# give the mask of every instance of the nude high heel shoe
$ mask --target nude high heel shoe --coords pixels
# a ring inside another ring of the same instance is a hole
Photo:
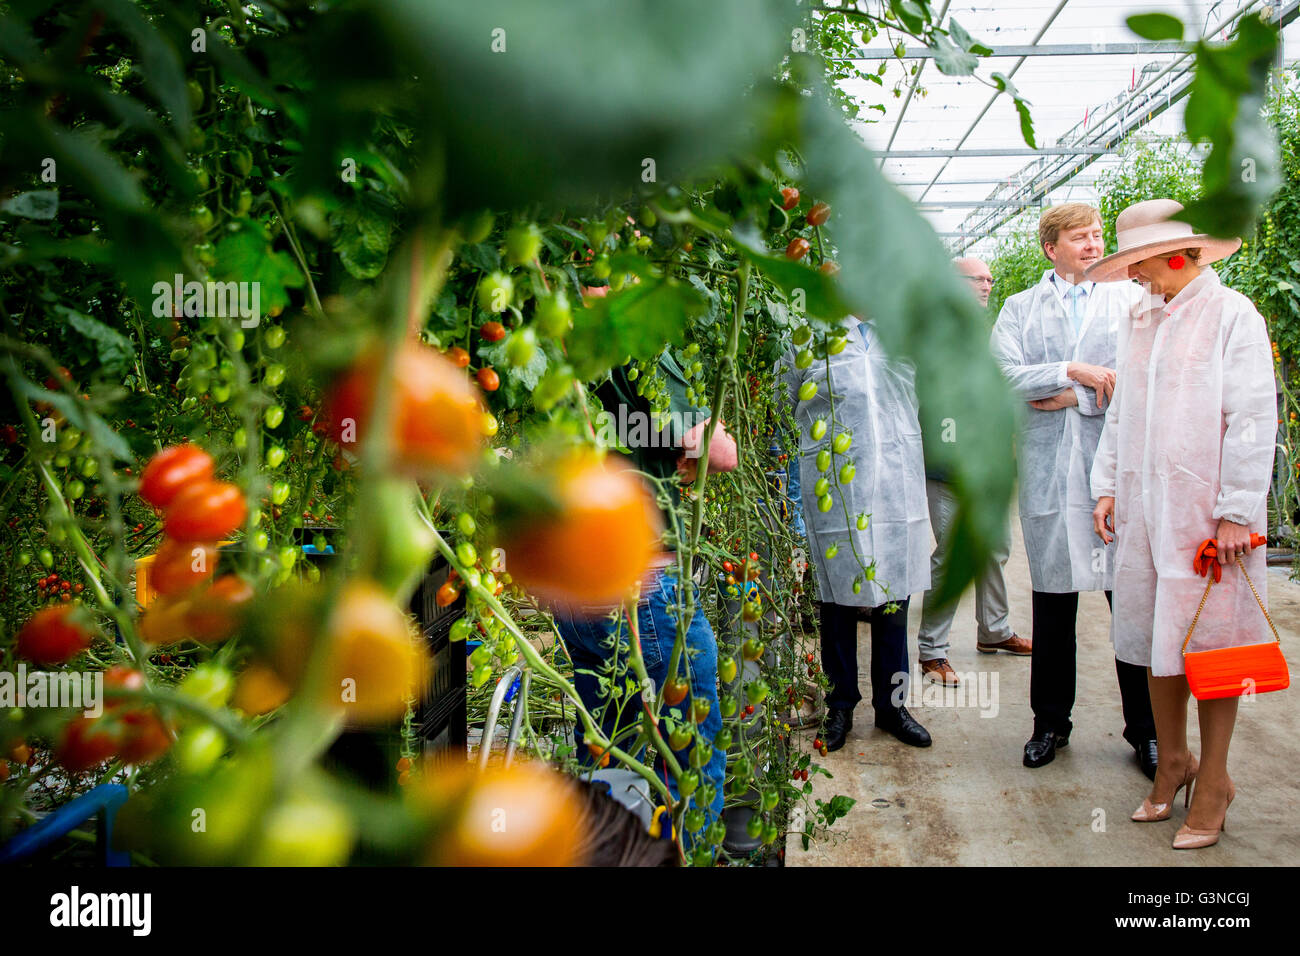
[[[1216,829],[1203,829],[1191,828],[1185,824],[1177,831],[1172,845],[1172,849],[1193,849],[1207,847],[1217,843],[1221,832],[1226,832],[1226,812],[1235,796],[1235,787],[1230,780],[1229,785],[1228,798],[1224,813],[1224,818]]]
[[[1158,822],[1168,819],[1171,813],[1171,803],[1153,804],[1149,798],[1144,798],[1142,805],[1132,814],[1131,819],[1136,822]],[[1193,758],[1186,772],[1183,780],[1175,790],[1173,797],[1176,799],[1178,792],[1186,788],[1184,799],[1185,808],[1189,805],[1193,784],[1198,771],[1198,762]]]

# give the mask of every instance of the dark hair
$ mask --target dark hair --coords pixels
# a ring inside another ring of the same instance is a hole
[[[576,780],[582,811],[580,857],[582,865],[596,867],[649,867],[678,865],[677,853],[672,840],[653,838],[642,825],[640,818],[610,796],[605,783]],[[669,824],[666,814],[661,819],[666,830]]]

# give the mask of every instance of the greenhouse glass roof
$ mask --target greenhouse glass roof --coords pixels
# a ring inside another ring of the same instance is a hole
[[[860,50],[854,64],[863,75],[887,63],[883,87],[864,79],[847,81],[843,88],[862,103],[885,105],[878,121],[860,124],[861,136],[881,154],[884,173],[915,201],[953,252],[991,253],[1000,232],[1023,210],[1071,200],[1096,201],[1096,177],[1115,163],[1117,142],[1137,131],[1166,139],[1181,135],[1192,59],[1171,45],[1144,41],[1128,28],[1124,20],[1134,12],[1163,11],[1179,17],[1198,35],[1228,40],[1239,16],[1263,12],[1284,25],[1280,66],[1300,59],[1300,26],[1296,0],[1218,0],[1212,3],[1170,0],[1005,0],[994,5],[948,0],[933,0],[932,8],[946,26],[953,19],[996,55],[982,59],[976,73],[987,80],[995,71],[1008,75],[1032,109],[1038,153],[1026,147],[1013,101],[973,77],[944,76],[914,43],[907,48],[902,68],[891,52],[899,38],[883,32]]]

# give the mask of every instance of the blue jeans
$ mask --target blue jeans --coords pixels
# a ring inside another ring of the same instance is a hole
[[[612,664],[625,668],[631,660],[627,617],[558,603],[552,607],[558,629],[574,664],[576,690],[608,739],[615,740],[621,731],[625,737],[615,742],[624,749],[637,733],[643,714],[639,690],[614,703],[609,696]],[[672,570],[664,570],[644,589],[637,610],[640,645],[646,671],[657,689],[663,687],[675,639],[679,584]],[[669,713],[676,709],[689,722],[690,700],[700,698],[709,701],[709,714],[699,726],[701,738],[710,744],[722,726],[717,683],[717,644],[711,628],[696,595],[696,608],[686,634],[685,651],[677,673],[689,672],[690,695],[678,705],[664,708]],[[722,814],[727,753],[714,746],[709,761],[700,768],[701,784],[710,783],[717,789],[711,805],[703,807],[707,825]],[[581,722],[575,730],[578,762],[594,766],[594,759],[584,745]],[[655,769],[676,800],[679,796],[677,783],[660,760]],[[689,749],[675,753],[682,768],[689,765]],[[629,668],[621,682],[636,678]],[[668,727],[661,721],[661,734],[668,739]]]

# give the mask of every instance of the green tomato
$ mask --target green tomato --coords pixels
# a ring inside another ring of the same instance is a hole
[[[795,329],[792,335],[792,340],[795,346],[802,346],[806,344],[810,341],[812,334],[811,328],[807,325],[802,325]]]
[[[474,565],[477,560],[477,553],[473,544],[468,541],[463,541],[456,546],[456,555],[459,562],[463,565],[467,567]]]
[[[867,580],[874,580],[876,576],[876,571],[874,563],[867,568],[864,573]]]
[[[269,545],[269,536],[267,532],[263,530],[259,530],[254,535],[251,543],[254,551],[259,552],[265,551]]]
[[[824,550],[824,556],[826,560],[831,560],[838,554],[838,543],[833,543]]]
[[[733,737],[730,729],[723,727],[715,736],[713,742],[714,747],[721,751],[725,751],[730,748],[733,741]]]
[[[775,787],[763,789],[760,796],[762,811],[769,812],[775,808],[779,800],[779,793]]]
[[[818,393],[818,386],[816,382],[812,381],[806,381],[800,387],[798,391],[798,400],[805,401],[812,399]]]
[[[313,537],[312,544],[316,551],[321,552],[325,552],[329,546],[328,540],[325,534],[321,532],[317,532]]]
[[[758,839],[761,835],[763,824],[763,819],[757,814],[753,814],[747,822],[746,827],[747,834],[753,839]]]
[[[719,677],[724,683],[728,683],[735,679],[737,671],[737,664],[735,658],[729,654],[720,658],[718,662],[718,673]]]
[[[468,538],[473,536],[477,530],[477,526],[474,517],[467,512],[462,512],[457,518],[457,529],[464,537]]]
[[[467,640],[471,635],[474,629],[471,621],[468,618],[462,617],[455,620],[451,626],[449,635],[449,639],[454,642],[459,642]]]
[[[763,701],[770,694],[770,689],[767,683],[762,677],[757,680],[746,684],[745,689],[746,696],[750,704],[755,706]]]
[[[810,428],[810,436],[813,440],[820,441],[825,435],[827,431],[827,422],[823,419],[819,418],[813,422]]]
[[[73,479],[66,484],[64,489],[66,497],[70,500],[76,500],[82,497],[85,492],[85,484],[79,479]]]
[[[215,220],[212,211],[205,205],[200,204],[191,209],[191,214],[192,220],[196,228],[201,232],[205,232],[213,227]]]
[[[841,484],[848,484],[852,482],[856,472],[855,466],[851,462],[843,464],[839,471],[838,477]]]
[[[863,513],[858,516],[856,522],[857,529],[860,531],[864,531],[868,528],[870,519],[867,514]]]
[[[833,498],[828,493],[820,496],[817,500],[817,507],[820,512],[825,513],[830,511],[834,504]]]
[[[764,844],[771,844],[779,837],[779,830],[775,824],[768,823],[764,825],[762,833],[762,840]]]
[[[512,279],[507,275],[499,271],[494,271],[482,280],[478,289],[478,305],[483,311],[493,313],[503,313],[509,308],[514,292]]]
[[[835,453],[840,454],[846,454],[852,443],[852,435],[848,432],[840,432],[834,438],[832,444]]]
[[[478,213],[463,226],[463,234],[466,244],[476,244],[482,242],[490,235],[495,221],[495,216],[491,212],[483,211]]]
[[[862,587],[862,583],[859,578],[855,578],[852,584],[852,590],[854,594],[860,594]]]
[[[235,429],[232,435],[232,443],[234,447],[241,448],[247,446],[247,432],[242,426]]]
[[[277,867],[297,866],[326,867],[339,866],[346,862],[356,838],[356,828],[347,811],[337,804],[312,796],[299,795],[292,797],[265,816],[262,837],[250,859],[251,865]]]
[[[473,687],[478,688],[483,686],[491,676],[492,672],[491,666],[487,664],[474,668],[470,676],[470,682]]]
[[[592,273],[595,278],[600,279],[606,279],[610,276],[611,270],[610,264],[607,256],[601,255],[595,261],[592,266]]]
[[[56,446],[59,450],[69,452],[73,451],[81,441],[82,435],[78,429],[72,426],[66,426],[57,434]]]
[[[819,479],[814,486],[814,495],[820,498],[828,495],[830,484],[829,480],[824,477]]]
[[[221,708],[229,701],[234,689],[234,679],[230,671],[220,665],[210,662],[206,662],[195,667],[176,689],[180,696],[213,709]]]
[[[267,386],[273,388],[277,387],[284,381],[286,370],[282,364],[274,363],[266,367],[262,382]]]
[[[56,544],[62,544],[66,542],[67,538],[67,531],[65,527],[60,524],[49,529],[48,534],[50,541]]]
[[[273,470],[278,469],[284,462],[286,455],[286,451],[281,445],[273,445],[266,451],[266,463],[268,467]]]
[[[814,356],[811,350],[807,349],[803,349],[797,353],[794,364],[797,369],[803,370],[809,368],[814,360]]]
[[[678,788],[679,794],[683,797],[689,797],[698,788],[700,781],[700,776],[697,770],[693,769],[687,769],[678,777]]]
[[[291,492],[291,485],[286,481],[281,480],[274,483],[271,490],[271,500],[274,505],[282,505],[288,498]]]
[[[192,112],[196,112],[201,108],[204,101],[204,91],[202,86],[197,80],[189,79],[186,84],[187,99]]]
[[[297,561],[300,551],[297,547],[291,546],[285,546],[279,549],[279,555],[278,553],[280,567],[284,570],[289,570],[293,568]]]
[[[284,328],[280,326],[270,326],[263,334],[263,344],[269,349],[275,350],[284,345],[286,338],[286,334]]]
[[[208,723],[187,728],[179,736],[171,751],[178,768],[185,774],[201,774],[207,771],[221,758],[226,746],[224,737],[218,729]]]
[[[831,453],[829,449],[823,448],[818,453],[816,460],[816,466],[818,471],[825,472],[830,468],[831,462]]]
[[[264,410],[263,419],[267,428],[271,429],[275,429],[282,423],[284,416],[284,410],[282,406],[278,405],[272,405]]]
[[[231,168],[237,178],[244,179],[251,173],[253,164],[253,158],[250,152],[245,149],[238,149],[228,153],[228,158],[230,162]]]
[[[508,231],[505,239],[507,259],[512,265],[523,265],[531,262],[538,257],[542,244],[542,238],[540,230],[535,223],[518,223]]]
[[[229,333],[229,341],[231,348],[237,351],[243,349],[245,342],[245,335],[242,329],[236,328]]]
[[[698,807],[692,807],[683,814],[682,821],[683,829],[687,832],[693,833],[702,829],[706,823],[706,816],[703,810]]]
[[[18,562],[20,567],[26,567],[32,562],[32,554],[26,550],[19,553]]]
[[[52,552],[47,548],[43,548],[37,553],[37,557],[41,565],[48,569],[52,567],[54,560]]]
[[[70,466],[72,462],[71,456],[65,453],[59,453],[53,458],[53,463],[56,468],[66,468]]]
[[[557,291],[554,295],[539,302],[535,316],[536,322],[543,334],[552,338],[562,338],[572,326],[572,311],[566,294],[562,291]]]
[[[507,361],[516,368],[527,366],[532,360],[537,350],[537,339],[535,331],[529,325],[512,332],[505,346]]]
[[[210,393],[214,402],[218,404],[223,404],[229,400],[232,394],[230,385],[223,383],[218,383],[211,386]]]
[[[672,727],[668,736],[668,742],[671,749],[675,752],[684,751],[689,745],[692,738],[692,733],[688,724],[681,723]]]
[[[705,838],[708,843],[715,845],[721,844],[725,837],[726,833],[726,827],[724,822],[720,820],[715,820],[706,830]]]
[[[235,210],[236,214],[242,216],[248,213],[251,208],[253,197],[251,190],[247,189],[243,189],[238,195],[235,205]]]
[[[720,711],[724,717],[729,717],[734,716],[738,708],[738,701],[734,695],[729,695],[722,698],[720,702]]]
[[[841,353],[847,347],[847,337],[843,335],[838,335],[831,339],[827,343],[827,352],[832,355]]]

